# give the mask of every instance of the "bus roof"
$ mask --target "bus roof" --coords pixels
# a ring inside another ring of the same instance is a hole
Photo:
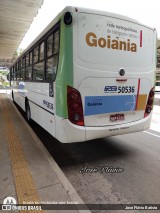
[[[60,21],[62,15],[66,12],[70,12],[74,13],[78,12],[94,14],[105,16],[107,16],[123,20],[126,20],[130,22],[136,23],[152,30],[155,31],[155,29],[147,26],[134,19],[130,18],[126,16],[120,15],[118,14],[105,11],[91,9],[79,7],[69,6],[67,6],[54,18],[40,34],[33,40],[30,44],[22,53],[19,57],[15,59],[15,62],[23,56],[32,46],[38,42],[40,38],[44,36],[58,21]]]

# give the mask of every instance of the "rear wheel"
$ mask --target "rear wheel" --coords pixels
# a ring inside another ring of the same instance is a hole
[[[28,122],[30,123],[31,121],[31,113],[29,103],[27,100],[26,105],[26,117]]]

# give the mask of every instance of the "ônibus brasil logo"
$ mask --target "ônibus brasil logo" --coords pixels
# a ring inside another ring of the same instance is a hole
[[[12,197],[8,197],[4,199],[2,207],[2,210],[12,210],[12,207],[17,204],[17,202],[15,198]]]

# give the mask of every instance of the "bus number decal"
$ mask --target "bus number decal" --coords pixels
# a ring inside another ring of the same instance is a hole
[[[129,86],[121,86],[123,87],[119,86],[118,87],[118,93],[134,93],[135,91],[135,86],[131,86],[133,87]]]
[[[105,86],[104,91],[106,93],[118,93],[116,92],[121,93],[134,93],[135,91],[135,86],[117,86],[119,87],[115,86]]]
[[[52,110],[53,110],[53,104],[48,102],[45,100],[43,100],[43,105],[44,105],[48,108]]]

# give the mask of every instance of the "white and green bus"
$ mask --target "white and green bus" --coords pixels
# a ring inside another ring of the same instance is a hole
[[[155,76],[156,64],[156,30],[148,27],[130,18],[111,13],[88,9],[71,7],[66,7],[43,31],[29,46],[15,62],[10,69],[12,90],[12,98],[26,113],[28,121],[32,119],[50,133],[50,134],[63,143],[78,142],[109,136],[131,133],[144,130],[150,127],[154,95]]]

